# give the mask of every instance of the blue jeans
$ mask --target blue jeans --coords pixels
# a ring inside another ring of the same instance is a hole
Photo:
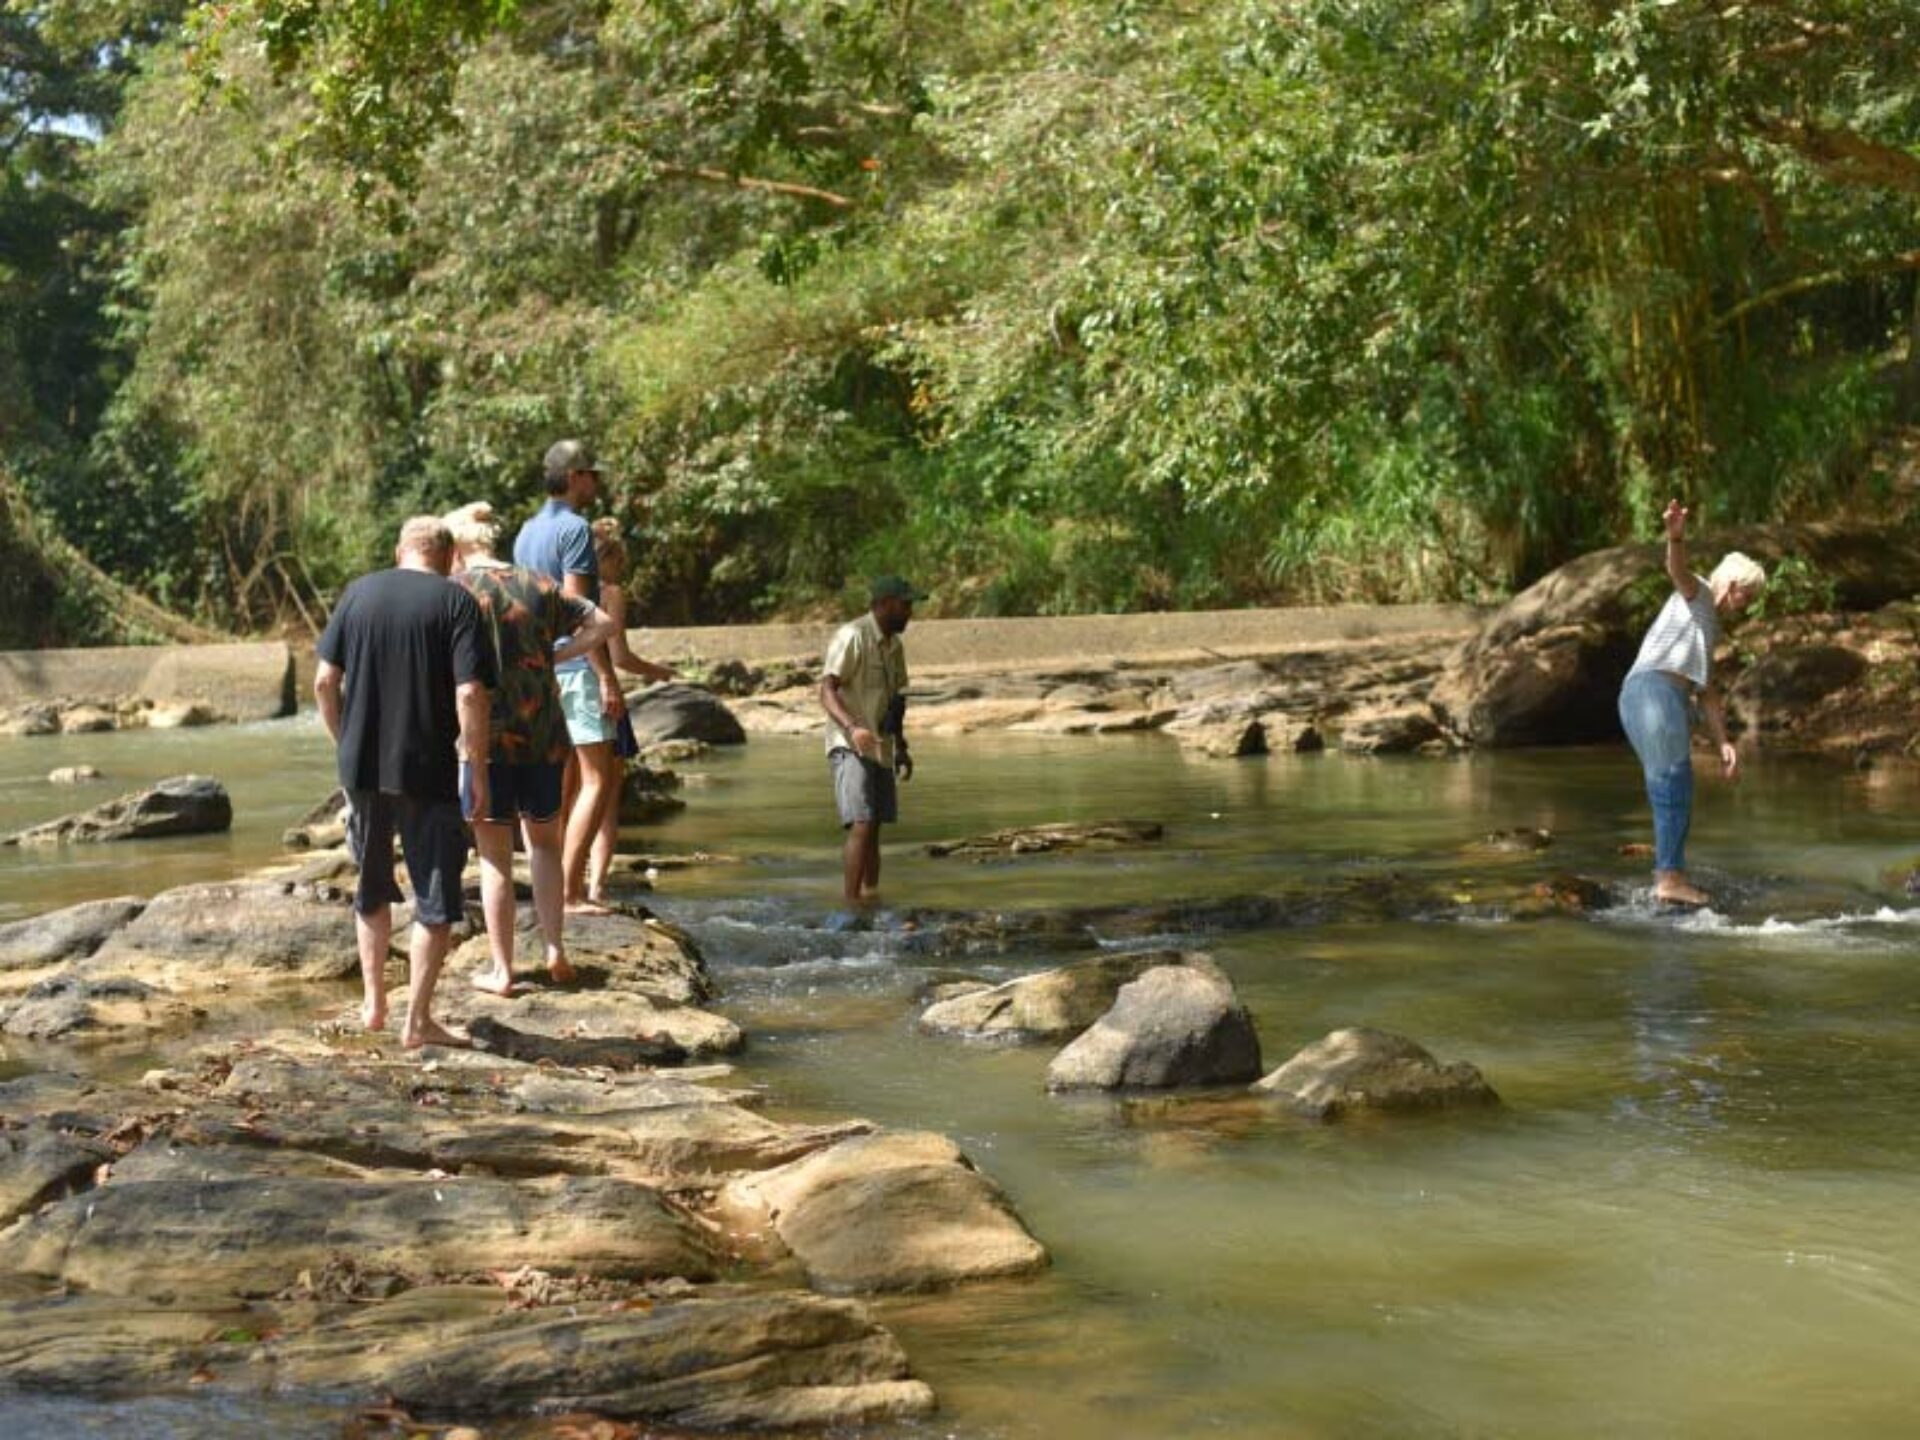
[[[1683,871],[1685,845],[1691,821],[1693,778],[1690,754],[1690,717],[1687,697],[1673,680],[1654,670],[1629,675],[1621,690],[1617,709],[1627,737],[1643,766],[1646,789],[1653,810],[1655,871]]]

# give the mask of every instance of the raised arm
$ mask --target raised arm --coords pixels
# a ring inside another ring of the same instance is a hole
[[[1676,499],[1671,499],[1663,515],[1666,537],[1665,564],[1668,575],[1677,591],[1689,602],[1694,599],[1699,587],[1688,561],[1686,538],[1686,526],[1690,511]]]

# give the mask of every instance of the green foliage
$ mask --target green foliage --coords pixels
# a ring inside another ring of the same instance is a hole
[[[157,50],[99,154],[75,159],[89,213],[128,217],[95,275],[88,344],[54,368],[81,404],[84,465],[16,461],[74,534],[166,598],[238,624],[316,614],[339,583],[382,557],[401,516],[485,495],[509,513],[533,504],[533,462],[558,433],[589,432],[613,461],[613,494],[636,529],[640,601],[660,621],[833,609],[865,572],[909,570],[954,614],[1500,595],[1583,549],[1645,531],[1667,493],[1689,494],[1723,525],[1894,505],[1874,482],[1873,447],[1910,417],[1920,222],[1920,17],[1908,0],[1704,7],[1649,0],[1238,0],[1181,9],[1116,0],[985,0],[961,8],[888,0],[241,0],[199,6],[178,42]],[[53,413],[23,354],[0,339],[0,416]],[[2,253],[0,302],[59,273],[55,255]],[[88,7],[13,2],[49,44]]]
[[[1834,579],[1798,556],[1789,556],[1772,566],[1769,572],[1767,584],[1751,608],[1752,615],[1762,620],[1794,615],[1829,613],[1836,607],[1836,585]]]

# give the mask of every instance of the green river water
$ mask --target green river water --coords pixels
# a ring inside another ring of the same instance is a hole
[[[1479,1065],[1507,1103],[1491,1114],[1313,1127],[1228,1095],[1169,1101],[1049,1098],[1041,1087],[1047,1049],[985,1049],[916,1035],[916,995],[936,970],[892,930],[831,932],[838,837],[816,742],[762,738],[696,764],[687,813],[644,833],[649,848],[727,850],[746,863],[668,874],[649,903],[695,932],[751,1045],[740,1066],[780,1118],[853,1115],[949,1133],[1001,1184],[1055,1261],[1043,1277],[877,1304],[941,1399],[941,1415],[900,1435],[1051,1440],[1122,1436],[1883,1436],[1916,1432],[1920,1343],[1920,914],[1878,876],[1920,848],[1920,775],[1761,761],[1736,788],[1704,783],[1692,847],[1703,879],[1731,898],[1715,913],[1676,921],[1635,902],[1594,920],[1345,922],[1195,939],[1232,974],[1258,1025],[1269,1068],[1334,1027],[1371,1023]],[[1188,761],[1159,737],[1059,740],[925,739],[883,886],[892,906],[1003,908],[1236,895],[1398,873],[1464,896],[1505,876],[1565,869],[1636,881],[1617,845],[1646,837],[1636,772],[1624,749],[1399,760]],[[232,872],[271,854],[279,831],[330,786],[330,750],[312,719],[227,730],[13,742],[0,749],[0,826],[18,826],[165,774],[201,769],[227,780],[240,818],[232,836],[65,853],[0,853],[0,917]],[[0,1396],[0,1431],[12,1436],[336,1434],[338,1418],[219,1400],[76,1404]],[[1118,816],[1164,821],[1167,843],[1149,851],[980,865],[927,858],[913,843],[1014,823]],[[1541,825],[1559,837],[1546,856],[1472,856],[1465,847],[1487,830]],[[54,764],[97,763],[111,778],[75,793],[43,783]],[[1060,962],[1038,954],[958,967],[991,978]]]

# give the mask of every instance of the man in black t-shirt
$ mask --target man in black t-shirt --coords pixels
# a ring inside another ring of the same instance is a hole
[[[386,1022],[385,964],[391,935],[391,904],[404,898],[393,874],[393,839],[397,829],[413,890],[415,927],[410,947],[409,1007],[401,1038],[406,1048],[469,1043],[433,1021],[430,1004],[454,923],[463,913],[462,882],[468,847],[460,809],[457,740],[474,763],[473,806],[485,814],[492,656],[478,605],[467,591],[447,580],[453,556],[452,538],[439,519],[418,516],[401,527],[395,568],[363,577],[347,586],[319,642],[315,694],[323,720],[336,743],[340,783],[348,795],[348,847],[360,869],[354,904],[365,994],[362,1012],[367,1029],[380,1030]]]

